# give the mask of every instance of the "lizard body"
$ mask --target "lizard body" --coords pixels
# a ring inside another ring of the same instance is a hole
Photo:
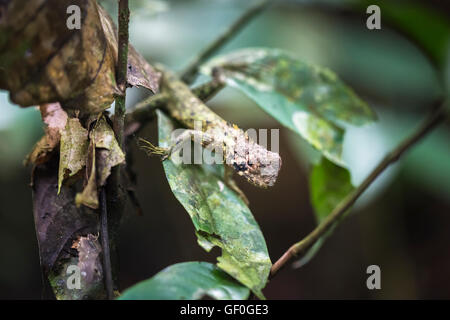
[[[221,150],[225,164],[234,169],[239,175],[244,177],[247,181],[256,186],[266,188],[275,184],[281,165],[281,159],[278,153],[272,152],[255,142],[241,129],[236,126],[229,123],[211,110],[198,98],[192,93],[188,86],[184,83],[172,72],[164,70],[162,89],[170,97],[167,106],[167,110],[173,118],[179,121],[189,129],[185,131],[175,139],[174,143],[166,155],[170,155],[180,149],[186,140],[200,141],[203,147],[212,148],[215,150]],[[201,124],[201,130],[192,130],[198,128]]]

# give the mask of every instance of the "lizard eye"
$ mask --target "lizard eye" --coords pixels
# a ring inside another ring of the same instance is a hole
[[[247,168],[247,164],[245,163],[237,164],[239,163],[233,163],[233,166],[236,171],[245,171]]]

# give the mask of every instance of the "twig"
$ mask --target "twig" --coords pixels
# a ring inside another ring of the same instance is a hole
[[[118,62],[116,78],[118,86],[122,93],[120,96],[117,96],[115,102],[114,129],[117,139],[121,147],[123,146],[123,130],[126,107],[125,109],[127,77],[128,57],[128,51],[129,33],[128,29],[130,12],[128,5],[128,0],[119,0],[119,4],[118,21],[119,25],[118,38]]]
[[[423,124],[410,136],[398,145],[399,146],[386,156],[360,185],[343,200],[337,206],[320,225],[315,228],[309,235],[299,242],[291,246],[272,267],[270,277],[274,277],[282,267],[284,267],[289,261],[295,257],[300,258],[304,256],[308,251],[343,215],[356,201],[361,195],[382,172],[390,165],[398,160],[402,155],[406,151],[425,136],[430,131],[446,118],[445,112],[441,106],[437,111],[435,111],[429,119],[425,120]]]
[[[251,7],[244,13],[229,27],[221,34],[208,46],[197,55],[184,70],[181,74],[180,78],[186,83],[188,84],[192,83],[195,79],[199,66],[208,59],[221,48],[251,21],[255,17],[259,15],[270,3],[272,1],[264,0]]]
[[[113,168],[107,186],[108,198],[107,200],[102,187],[101,195],[103,194],[101,225],[102,233],[102,244],[104,255],[104,273],[108,299],[113,299],[113,283],[111,259],[111,243],[108,231],[113,230],[120,220],[125,204],[125,199],[121,192],[121,167],[120,165]],[[118,61],[116,75],[116,81],[119,88],[123,94],[117,96],[115,100],[115,113],[113,121],[113,129],[117,140],[121,148],[124,149],[124,124],[126,108],[126,97],[128,58],[129,29],[129,19],[130,13],[128,4],[128,0],[119,0],[118,13],[118,22],[119,26],[118,35]],[[115,236],[114,232],[110,238],[114,241]],[[108,225],[108,211],[111,218]],[[115,246],[112,251],[115,252]]]
[[[102,248],[103,252],[103,271],[104,275],[107,298],[108,300],[112,300],[114,297],[113,288],[112,271],[110,249],[110,245],[108,227],[108,216],[106,200],[106,193],[103,187],[100,192],[100,204],[101,222],[100,227]]]

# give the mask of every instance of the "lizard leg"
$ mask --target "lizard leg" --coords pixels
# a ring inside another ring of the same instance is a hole
[[[238,195],[244,202],[248,207],[249,204],[249,200],[233,179],[233,175],[234,171],[231,167],[227,166],[225,166],[224,180],[225,184],[238,194]]]
[[[170,148],[169,156],[174,153],[181,149],[185,142],[191,140],[197,141],[201,143],[203,147],[207,147],[215,144],[218,141],[215,141],[212,135],[201,131],[191,130],[186,130],[177,137],[174,144]],[[243,192],[238,186],[232,177],[234,172],[234,169],[228,166],[225,166],[224,181],[227,186],[235,192],[243,200],[246,205],[249,205],[249,201]],[[219,144],[222,145],[222,143]]]
[[[166,148],[160,147],[154,145],[150,142],[142,138],[139,138],[140,146],[142,148],[146,151],[149,156],[157,155],[158,156],[165,157],[169,154],[170,150],[170,148]]]
[[[183,148],[185,142],[188,141],[200,142],[203,147],[207,147],[209,145],[213,142],[213,139],[211,135],[206,133],[202,131],[194,130],[186,130],[175,138],[174,144],[170,146],[169,150],[169,154],[165,157],[162,158],[165,159],[173,154],[179,150]]]
[[[154,155],[161,156],[162,161],[168,158],[173,154],[183,148],[185,142],[192,140],[200,142],[203,146],[207,146],[213,142],[212,136],[201,131],[191,130],[186,130],[176,137],[174,143],[167,148],[161,147],[156,146],[144,139],[140,138],[139,140],[141,143],[141,147],[145,149],[149,155]]]

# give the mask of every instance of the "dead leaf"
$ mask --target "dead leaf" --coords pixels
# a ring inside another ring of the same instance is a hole
[[[159,91],[159,84],[161,79],[162,73],[155,70],[131,44],[129,44],[127,78],[128,84],[131,86],[138,86],[146,88],[155,93]],[[113,50],[115,58],[118,56],[118,45],[117,29],[108,13],[99,5],[99,12],[103,29],[108,38]]]
[[[50,147],[53,148],[58,145],[61,136],[60,132],[64,129],[67,123],[68,116],[66,112],[62,109],[60,103],[52,103],[48,104],[44,104],[40,106],[40,110],[42,119],[46,126],[45,130],[47,137],[47,141]]]
[[[26,157],[24,163],[25,165],[34,164],[34,165],[41,164],[48,160],[51,153],[60,141],[60,131],[63,130],[67,122],[68,115],[61,107],[59,103],[53,103],[49,104],[44,104],[40,106],[40,108],[42,119],[45,124],[45,134],[35,145],[30,153]]]
[[[127,80],[129,85],[143,87],[148,89],[155,93],[159,91],[159,85],[162,74],[160,72],[156,72],[153,68],[136,50],[131,44],[129,47],[128,61],[128,65]]]
[[[79,188],[76,184],[69,186],[62,186],[60,194],[56,193],[58,186],[58,159],[55,154],[46,164],[36,166],[33,188],[33,211],[39,248],[41,265],[46,276],[57,299],[62,300],[105,299],[105,291],[103,283],[101,267],[91,268],[96,265],[90,262],[99,260],[91,258],[93,254],[100,251],[97,246],[98,242],[91,236],[99,233],[99,217],[91,209],[84,207],[77,208],[75,204],[75,195]],[[67,272],[69,266],[78,265],[82,267],[81,274],[81,290],[73,290],[67,286],[68,277]],[[83,273],[90,270],[95,270],[89,274],[98,276],[86,278]],[[92,242],[95,250],[90,249]],[[83,238],[89,242],[82,241]]]
[[[24,161],[24,165],[35,164],[33,165],[38,165],[46,162],[50,157],[52,150],[53,152],[53,147],[49,144],[47,135],[44,135],[34,146],[32,150],[26,157]]]
[[[107,179],[111,173],[111,168],[125,162],[125,156],[116,139],[113,131],[103,114],[97,121],[89,135],[90,139],[90,145],[87,165],[88,179],[87,183],[82,193],[77,194],[76,199],[77,206],[84,205],[93,209],[97,209],[99,206],[98,194],[99,188],[105,185]]]
[[[92,234],[88,234],[87,237],[80,237],[79,242],[77,249],[79,255],[79,259],[78,266],[80,269],[81,276],[82,276],[85,283],[89,284],[95,282],[102,281],[102,266],[100,252],[101,254],[102,248],[97,237]]]
[[[104,186],[111,172],[111,168],[125,162],[125,156],[118,143],[115,137],[115,134],[103,115],[98,121],[94,128],[90,133],[91,140],[95,141],[95,145],[97,149],[97,168],[98,186]]]
[[[57,158],[55,155],[51,160],[42,165],[37,166],[34,173],[33,194],[33,210],[41,261],[42,266],[47,273],[52,269],[61,252],[67,243],[70,247],[73,241],[80,235],[90,233],[97,233],[99,229],[98,224],[98,215],[93,214],[92,210],[85,208],[77,208],[75,204],[75,197],[76,191],[75,186],[62,186],[59,195],[57,195],[58,183],[58,163]]]
[[[61,132],[60,155],[58,179],[58,195],[64,180],[77,174],[85,165],[87,157],[88,145],[88,131],[80,125],[79,119],[75,118],[69,118],[65,127]]]
[[[94,83],[99,76],[107,83],[98,91],[103,93],[97,98],[93,97],[92,102],[97,104],[96,109],[103,110],[106,96],[111,98],[106,99],[111,104],[113,94],[119,91],[105,76],[106,70],[110,70],[114,76],[114,58],[106,49],[107,40],[102,31],[95,1],[69,0],[56,0],[38,1],[17,0],[7,4],[1,29],[3,36],[3,45],[0,49],[0,87],[9,90],[12,101],[23,106],[27,106],[57,101],[63,102],[77,98],[83,95],[85,90]],[[83,17],[81,29],[69,30],[66,25],[67,7],[73,4],[79,6]],[[17,16],[29,16],[28,21],[23,21],[23,26],[19,30],[15,26]],[[80,109],[84,105],[79,105],[76,109]],[[39,1],[40,6],[34,6]]]
[[[104,29],[105,20],[110,19],[94,0],[14,0],[0,3],[3,14],[0,21],[0,88],[8,90],[12,101],[22,106],[30,106],[59,101],[65,110],[81,110],[81,116],[88,114],[97,114],[108,108],[113,101],[115,95],[120,94],[115,81],[115,66],[117,58],[117,47],[115,33],[111,34],[109,29]],[[159,74],[136,52],[130,48],[130,63],[138,63],[129,67],[133,72],[130,77],[130,84],[142,85],[156,92],[158,90]],[[69,30],[66,25],[67,9],[68,5],[77,5],[81,8],[82,24],[80,29]]]
[[[79,237],[75,240],[74,240],[71,246],[72,249],[78,249],[79,245],[79,241],[81,237]]]
[[[97,186],[96,169],[96,160],[95,143],[92,139],[89,148],[90,150],[88,160],[91,164],[86,172],[89,172],[89,176],[87,184],[84,188],[82,192],[77,194],[75,198],[75,202],[78,207],[84,205],[90,208],[95,209],[99,208],[99,203]]]

